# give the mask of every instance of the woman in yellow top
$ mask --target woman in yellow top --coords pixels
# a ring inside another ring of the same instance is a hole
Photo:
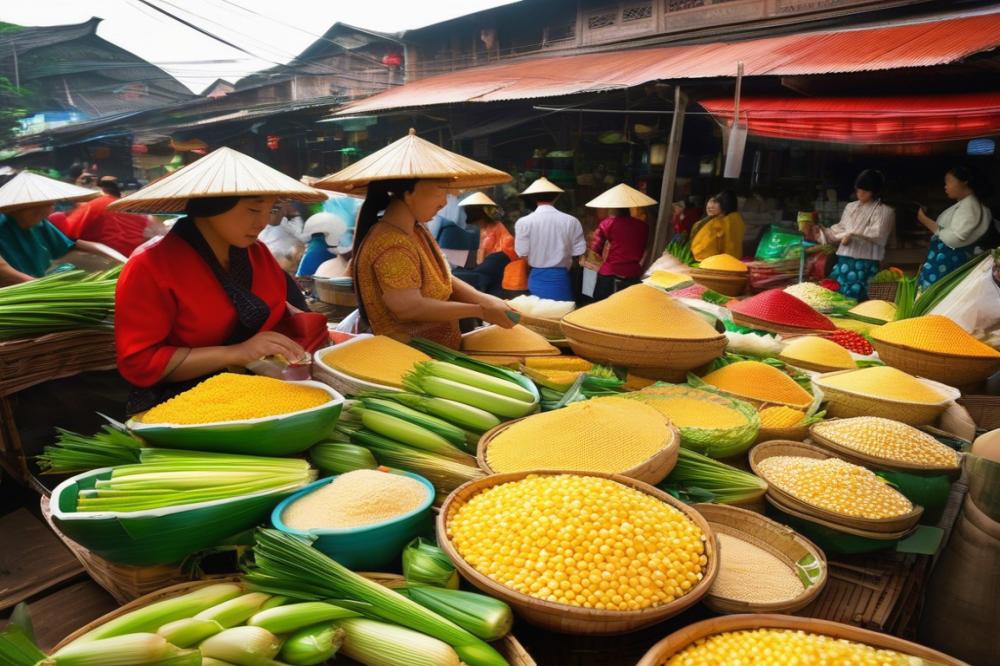
[[[690,249],[697,262],[718,254],[726,254],[739,258],[743,256],[742,245],[746,224],[737,209],[737,197],[730,191],[726,190],[709,199],[706,205],[706,217],[695,224],[691,232]]]
[[[460,347],[459,319],[476,318],[507,328],[514,326],[509,307],[500,299],[480,292],[452,275],[447,261],[424,226],[446,203],[446,190],[504,183],[512,178],[507,174],[450,152],[417,137],[412,129],[409,135],[347,168],[315,183],[314,187],[354,194],[366,191],[366,198],[360,212],[355,237],[354,281],[360,307],[373,332],[405,341],[412,337],[424,337],[453,348]]]

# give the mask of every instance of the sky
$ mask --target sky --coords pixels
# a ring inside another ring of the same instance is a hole
[[[250,52],[252,56],[207,37],[156,11],[140,0],[1,0],[0,21],[22,25],[53,25],[81,23],[95,16],[105,19],[98,28],[99,36],[161,67],[197,94],[219,77],[233,82],[255,71],[287,62],[323,34],[328,27],[338,21],[378,31],[391,32],[420,27],[516,0],[145,0]]]

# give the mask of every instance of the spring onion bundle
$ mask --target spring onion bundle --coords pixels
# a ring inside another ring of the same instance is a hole
[[[62,271],[28,282],[0,288],[0,340],[41,335],[57,331],[90,328],[111,328],[116,283],[121,266],[103,272],[89,274],[81,270]]]
[[[300,539],[273,529],[258,529],[254,549],[255,564],[243,578],[252,588],[303,600],[348,599],[369,604],[360,610],[365,615],[401,625],[451,645],[464,662],[470,666],[499,666],[508,663],[492,647],[459,626],[398,593],[358,575],[329,558]],[[350,657],[351,633],[349,625],[359,621],[348,620],[338,624],[348,632],[342,651]],[[407,658],[390,663],[432,663]]]
[[[374,397],[395,401],[412,409],[437,417],[466,430],[481,434],[500,424],[501,420],[489,412],[469,405],[451,400],[402,391],[391,392],[386,391],[364,393],[358,397],[362,400],[367,397]]]
[[[453,564],[446,554],[439,547],[422,537],[417,537],[406,546],[402,553],[402,564],[403,574],[407,581],[452,589],[458,589],[459,583],[459,576]]]
[[[454,589],[448,589],[427,585],[411,584],[396,590],[401,594],[448,619],[485,641],[496,641],[509,633],[513,622],[513,616],[510,607],[502,601],[482,594]]]
[[[994,250],[990,252],[986,252],[972,257],[966,262],[938,280],[921,293],[915,300],[909,316],[915,317],[928,314],[962,282],[981,262],[991,257],[1000,261],[1000,250]],[[905,318],[897,315],[897,319]]]
[[[59,474],[76,473],[104,467],[138,463],[140,459],[140,449],[142,442],[122,430],[111,425],[105,425],[101,431],[89,437],[63,429],[57,428],[58,438],[54,445],[46,446],[43,453],[35,458],[43,474]]]
[[[316,474],[305,460],[153,449],[142,449],[141,463],[114,467],[110,478],[97,480],[93,489],[79,490],[76,511],[130,512],[219,500],[268,491],[278,492],[295,490],[316,479]]]
[[[728,504],[745,503],[757,500],[767,491],[767,483],[759,477],[685,448],[680,447],[676,465],[671,472],[657,487],[685,502],[708,502]]]

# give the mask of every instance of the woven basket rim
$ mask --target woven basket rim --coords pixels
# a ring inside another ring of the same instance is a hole
[[[765,495],[766,501],[776,509],[791,516],[822,526],[841,533],[848,534],[876,541],[896,541],[901,539],[913,532],[916,526],[895,531],[873,531],[846,525],[822,518],[803,511],[798,508],[782,502],[776,497]]]
[[[945,408],[962,394],[953,388],[935,381],[919,377],[914,377],[919,381],[932,384],[931,388],[938,390],[945,396],[942,401],[934,403],[925,403],[888,398],[860,393],[837,387],[825,386],[825,379],[835,375],[858,371],[858,369],[846,369],[834,372],[826,373],[812,379],[813,383],[821,388],[825,394],[836,393],[845,394],[854,397],[896,405],[918,407],[922,408],[935,407]]]
[[[923,513],[923,507],[912,502],[910,511],[895,517],[873,519],[846,515],[814,505],[779,488],[757,469],[760,461],[776,455],[786,455],[816,459],[843,458],[820,447],[810,444],[785,440],[771,440],[756,445],[750,450],[749,461],[753,473],[768,482],[767,498],[783,506],[795,508],[803,514],[825,520],[834,524],[866,531],[879,532],[895,532],[904,528],[892,529],[898,525],[904,525],[907,532],[916,525]],[[770,453],[780,447],[800,452]]]
[[[731,271],[716,269],[697,267],[692,267],[690,272],[691,276],[702,275],[706,277],[715,277],[723,279],[732,279],[749,280],[749,269],[742,271]]]
[[[992,356],[974,355],[932,351],[923,349],[900,343],[885,341],[872,336],[872,345],[877,348],[878,345],[883,345],[903,352],[907,352],[926,357],[936,357],[946,360],[953,360],[957,359],[973,361],[991,361],[996,364],[1000,365],[1000,356]]]
[[[802,369],[820,373],[829,373],[844,370],[856,369],[857,368],[844,368],[835,366],[831,366],[787,356],[783,354],[778,354],[777,359],[791,366]]]
[[[828,579],[828,565],[824,552],[807,538],[792,529],[758,513],[734,506],[722,504],[708,504],[700,503],[693,506],[702,514],[717,533],[723,533],[750,543],[767,551],[778,551],[784,556],[778,558],[794,573],[793,565],[797,563],[789,553],[770,543],[764,548],[756,541],[764,541],[748,530],[754,524],[760,529],[790,540],[806,554],[811,555],[821,564],[821,575],[810,587],[803,587],[802,593],[792,599],[774,602],[748,602],[712,594],[711,589],[706,596],[706,604],[710,598],[729,604],[744,606],[762,612],[798,609],[807,605],[822,591]],[[720,522],[718,517],[727,515],[740,524],[736,525]],[[720,558],[720,572],[723,563]],[[730,531],[740,533],[735,536]],[[742,535],[750,536],[745,540]]]
[[[825,423],[833,422],[842,419],[831,419],[827,421],[815,423],[809,426],[809,435],[810,439],[829,449],[839,456],[854,462],[860,461],[864,465],[871,465],[890,470],[899,470],[911,472],[938,473],[950,473],[960,472],[962,467],[961,456],[957,456],[955,465],[946,467],[922,465],[918,463],[882,458],[856,450],[841,444],[817,432],[816,426],[821,426]]]
[[[578,325],[567,321],[565,317],[560,320],[560,324],[563,328],[564,333],[569,337],[569,331],[566,330],[567,326],[571,329],[575,328],[580,330],[585,333],[598,334],[612,337],[637,340],[637,341],[664,342],[695,344],[700,343],[705,344],[717,342],[721,340],[726,340],[726,336],[722,332],[712,337],[679,338],[652,336],[643,336],[639,335],[615,333]]]
[[[521,607],[546,609],[577,621],[599,623],[603,620],[631,620],[652,623],[672,616],[694,605],[707,593],[717,576],[719,565],[719,550],[717,540],[707,520],[695,510],[652,485],[617,474],[576,472],[563,470],[543,470],[492,475],[465,483],[448,496],[436,519],[436,532],[439,545],[447,554],[461,574],[475,586],[508,603],[516,610]],[[470,497],[491,487],[523,479],[531,475],[552,476],[564,474],[605,478],[653,496],[682,513],[699,527],[703,533],[707,563],[702,579],[682,596],[669,603],[653,607],[629,611],[592,609],[553,602],[532,597],[493,580],[472,567],[457,550],[447,533],[447,526],[450,516],[459,503],[465,504],[464,494],[470,493]]]

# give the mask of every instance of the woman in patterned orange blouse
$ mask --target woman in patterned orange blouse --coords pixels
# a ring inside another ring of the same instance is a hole
[[[444,205],[446,200],[445,181],[426,179],[395,179],[369,182],[365,202],[360,212],[355,241],[354,279],[361,307],[374,333],[404,340],[417,336],[424,337],[453,348],[459,348],[461,338],[458,323],[461,318],[477,318],[507,328],[514,325],[508,314],[510,308],[500,299],[480,292],[451,274],[448,263],[424,226]]]

